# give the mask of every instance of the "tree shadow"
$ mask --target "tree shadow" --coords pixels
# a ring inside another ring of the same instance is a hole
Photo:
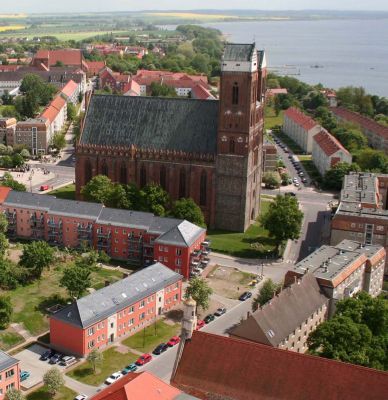
[[[48,297],[43,300],[37,305],[36,309],[40,311],[42,314],[47,315],[51,314],[50,308],[57,305],[60,306],[64,306],[67,304],[67,300],[65,299],[61,296],[57,294],[54,294],[49,297]]]
[[[182,318],[183,318],[183,310],[175,309],[176,310],[171,310],[166,313],[165,312],[165,317],[171,320],[176,323],[181,322]]]

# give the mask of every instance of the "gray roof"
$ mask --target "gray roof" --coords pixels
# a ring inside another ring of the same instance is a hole
[[[134,211],[117,209],[107,208],[104,207],[101,212],[97,219],[96,223],[107,224],[113,224],[117,226],[121,226],[125,227],[130,226],[140,229],[148,230],[148,229],[152,222],[155,217],[152,213]]]
[[[175,226],[170,230],[163,234],[154,241],[157,243],[162,243],[178,245],[185,245],[189,246],[206,230],[195,225],[183,219],[179,224]]]
[[[344,177],[343,184],[343,188],[341,192],[341,201],[344,202],[369,203],[378,206],[378,180],[377,175],[370,173],[352,173]]]
[[[249,44],[232,44],[228,43],[225,47],[223,56],[223,60],[226,61],[240,61],[242,62],[247,61],[251,61],[255,48],[255,43]]]
[[[0,372],[1,372],[10,367],[14,365],[20,361],[10,356],[6,353],[0,350]]]
[[[359,203],[345,202],[341,202],[336,212],[335,216],[339,215],[357,217],[363,218],[368,217],[388,221],[388,210],[383,209],[379,208],[364,207],[360,207]]]
[[[79,143],[109,146],[128,146],[134,145],[139,148],[161,150],[173,150],[194,153],[202,153],[215,154],[218,122],[218,101],[174,98],[140,97],[105,95],[93,95],[86,115],[84,129]]]
[[[55,201],[55,198],[51,196],[30,193],[28,192],[23,192],[11,190],[8,195],[6,199],[3,203],[4,206],[13,207],[20,207],[29,208],[37,210],[48,211],[51,207]]]
[[[100,214],[103,208],[102,204],[88,202],[69,200],[55,198],[50,208],[50,213],[58,215],[69,216],[73,216],[83,218],[97,218]]]
[[[97,291],[78,300],[54,314],[51,317],[79,327],[85,328],[147,297],[168,285],[178,282],[183,277],[160,263],[156,263],[133,274],[126,278],[112,284]]]
[[[322,306],[328,303],[328,299],[320,292],[319,286],[314,275],[310,273],[305,275],[298,281],[282,291],[279,295],[274,297],[271,301],[255,312],[248,318],[230,332],[230,335],[239,337],[256,342],[270,345],[276,347],[309,317]]]

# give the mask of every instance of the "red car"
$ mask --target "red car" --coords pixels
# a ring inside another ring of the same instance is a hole
[[[167,344],[169,347],[173,347],[174,346],[180,342],[180,337],[176,336],[173,337],[169,340]]]
[[[45,191],[49,189],[49,185],[41,185],[40,187],[40,191]]]
[[[204,327],[205,326],[205,322],[202,320],[197,320],[197,325],[196,330],[198,330]]]
[[[151,361],[152,360],[152,356],[150,354],[146,353],[139,357],[135,364],[139,366],[142,366],[147,363]]]

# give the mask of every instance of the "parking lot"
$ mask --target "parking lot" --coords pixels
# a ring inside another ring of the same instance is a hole
[[[44,374],[51,368],[54,367],[47,361],[43,361],[39,360],[40,356],[48,349],[38,344],[34,344],[19,353],[15,354],[16,359],[20,360],[20,367],[21,371],[27,371],[31,374],[27,379],[21,382],[22,388],[27,390],[42,382]],[[56,366],[63,372],[66,368],[57,364]]]

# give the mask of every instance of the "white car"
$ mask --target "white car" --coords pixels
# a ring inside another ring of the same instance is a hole
[[[77,396],[73,399],[76,400],[87,400],[88,398],[88,396],[83,394],[81,394]]]
[[[124,376],[123,375],[121,372],[114,372],[110,377],[105,380],[105,384],[109,385],[113,383]]]

